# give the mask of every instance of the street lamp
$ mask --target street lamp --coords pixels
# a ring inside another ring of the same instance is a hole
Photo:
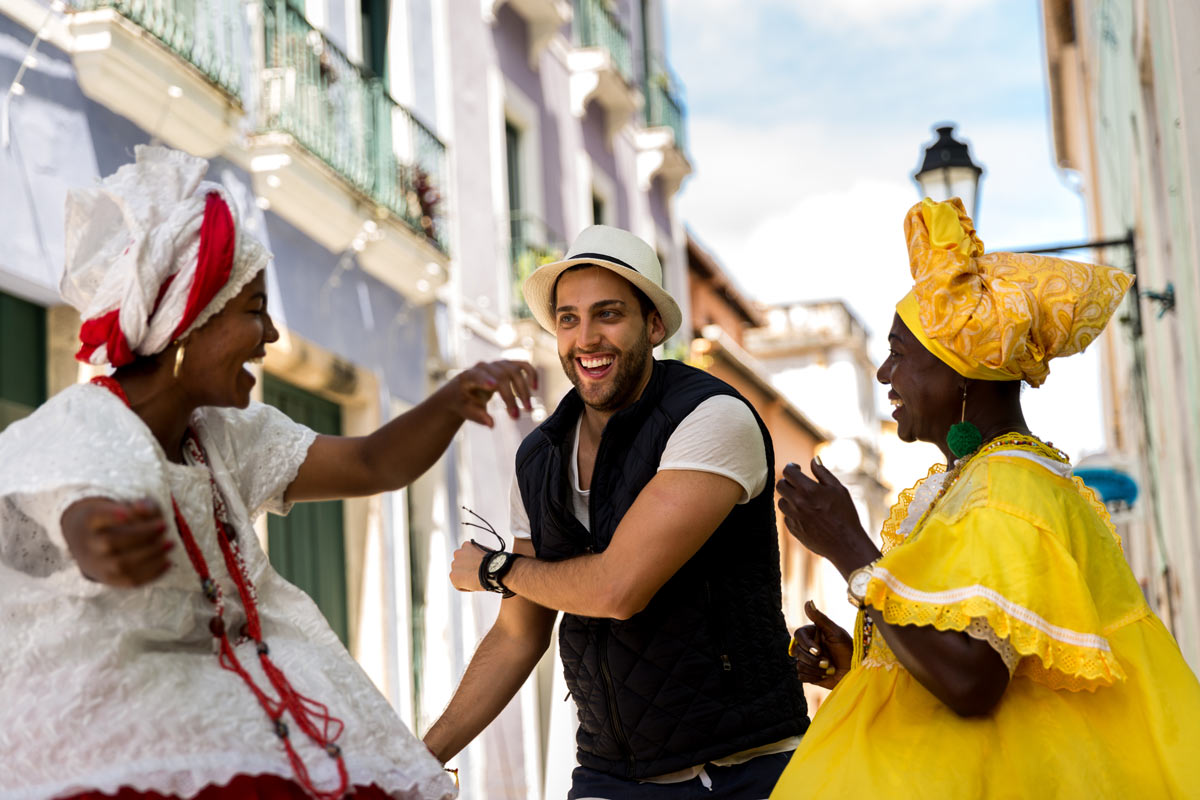
[[[956,140],[953,136],[954,124],[936,126],[937,140],[925,148],[922,163],[913,176],[923,196],[938,202],[945,201],[957,196],[962,200],[972,219],[978,221],[978,187],[984,169],[972,161],[967,143]]]

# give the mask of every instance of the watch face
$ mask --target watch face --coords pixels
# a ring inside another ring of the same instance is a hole
[[[488,565],[486,569],[489,574],[496,574],[503,565],[507,559],[507,553],[498,553],[489,557]]]
[[[872,577],[869,571],[858,571],[851,577],[850,588],[851,592],[860,598],[864,596]]]

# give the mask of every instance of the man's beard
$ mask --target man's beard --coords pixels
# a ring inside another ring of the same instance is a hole
[[[578,369],[577,357],[586,354],[574,349],[565,356],[559,356],[565,373],[585,403],[596,411],[607,412],[620,410],[633,402],[647,364],[652,358],[652,349],[648,334],[648,326],[644,326],[638,341],[628,350],[617,352],[617,370],[606,387],[592,387],[592,394],[585,393],[585,385]]]

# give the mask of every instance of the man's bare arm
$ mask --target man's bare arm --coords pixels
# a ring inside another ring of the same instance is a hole
[[[513,592],[542,606],[588,617],[626,619],[644,608],[661,586],[700,549],[741,498],[744,489],[735,481],[721,475],[698,471],[668,470],[659,473],[647,483],[618,526],[607,549],[602,552],[554,562],[518,558],[503,581]],[[456,551],[450,577],[456,588],[466,591],[479,590],[478,567],[483,552],[469,543]]]
[[[459,685],[445,711],[425,735],[424,742],[443,764],[458,753],[484,729],[504,708],[520,688],[547,648],[557,613],[519,596],[503,599],[497,619],[476,650]],[[532,557],[533,549],[529,540],[516,540],[514,551]]]

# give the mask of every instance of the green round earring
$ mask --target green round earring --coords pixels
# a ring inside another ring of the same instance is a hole
[[[966,383],[962,389],[962,411],[960,423],[952,424],[945,438],[949,449],[956,459],[960,459],[972,453],[979,448],[983,440],[982,434],[977,426],[971,422],[965,420],[965,410],[967,390]]]

